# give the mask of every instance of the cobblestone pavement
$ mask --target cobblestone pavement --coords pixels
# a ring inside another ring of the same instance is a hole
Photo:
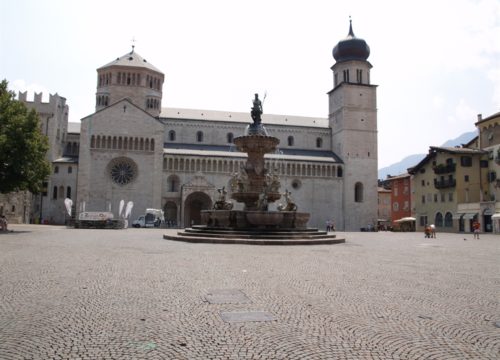
[[[346,233],[346,244],[309,246],[272,246],[193,244],[163,240],[164,229],[86,230],[34,225],[12,225],[14,232],[0,235],[0,359],[500,359],[500,236],[484,235],[478,241],[468,234],[438,234],[438,239],[425,239],[421,233]]]

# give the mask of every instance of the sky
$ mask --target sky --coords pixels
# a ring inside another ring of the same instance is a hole
[[[8,79],[10,90],[32,93],[43,91],[46,100],[49,93],[57,93],[68,100],[70,122],[77,122],[94,111],[98,68],[129,52],[133,43],[135,51],[165,74],[162,106],[244,112],[249,111],[254,93],[266,94],[264,113],[328,118],[328,93],[333,87],[332,48],[348,34],[350,15],[356,36],[365,40],[370,47],[371,81],[377,89],[379,168],[390,165],[411,154],[428,152],[429,146],[439,146],[448,140],[475,129],[478,113],[486,117],[500,111],[500,0],[377,0],[301,0],[163,0],[121,1],[0,0],[0,79]]]

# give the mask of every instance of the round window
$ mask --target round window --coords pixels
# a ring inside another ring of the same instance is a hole
[[[291,184],[293,189],[297,190],[300,189],[301,185],[302,185],[300,180],[296,179],[294,179]]]
[[[125,158],[118,158],[111,161],[109,168],[111,178],[113,182],[117,184],[122,186],[128,184],[133,181],[137,173],[137,167],[135,163],[131,159]]]

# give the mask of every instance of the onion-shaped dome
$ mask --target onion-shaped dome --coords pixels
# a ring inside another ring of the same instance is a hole
[[[352,20],[350,20],[349,34],[346,38],[340,41],[334,48],[332,53],[334,58],[337,62],[340,62],[352,60],[357,60],[366,61],[370,54],[370,49],[368,45],[365,40],[356,37],[353,32],[352,27]]]

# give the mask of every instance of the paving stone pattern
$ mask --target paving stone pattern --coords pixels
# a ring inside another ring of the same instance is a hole
[[[11,225],[15,232],[0,235],[0,359],[454,359],[500,359],[500,236],[481,234],[480,241],[467,234],[438,234],[438,239],[425,239],[421,233],[346,233],[346,244],[309,246],[271,246],[196,244],[163,240],[164,229],[88,230],[32,225]],[[248,315],[258,313],[266,315],[237,322],[225,322],[221,314],[239,314]]]

